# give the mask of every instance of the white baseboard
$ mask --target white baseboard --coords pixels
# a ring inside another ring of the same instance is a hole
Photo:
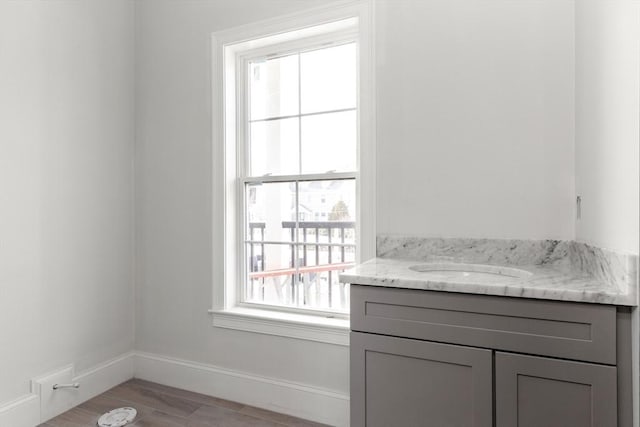
[[[78,405],[134,377],[166,385],[259,407],[334,426],[349,426],[349,395],[312,386],[240,372],[214,366],[147,353],[131,352],[74,375],[71,365],[38,377],[32,381],[32,393],[5,404],[0,404],[0,427],[33,427],[48,420],[73,406]],[[61,380],[80,383],[80,388],[52,391],[52,384]]]
[[[35,394],[28,394],[14,401],[4,404],[0,406],[0,427],[32,427],[40,424],[40,403],[39,396]]]
[[[130,379],[134,376],[134,370],[133,352],[128,352],[75,375],[72,365],[32,381],[32,391],[40,397],[40,422],[44,422]],[[55,382],[77,383],[81,386],[77,389],[61,389],[53,391],[52,387]]]
[[[213,366],[136,351],[134,371],[137,378],[246,404],[334,426],[349,426],[349,395],[306,385],[235,371]]]
[[[80,373],[73,378],[73,382],[77,382],[81,385],[78,391],[78,398],[81,403],[90,399],[134,377],[134,352],[129,352],[90,369]]]
[[[82,403],[128,380],[133,378],[134,358],[132,352],[122,355],[75,375],[72,365],[63,367],[57,370],[40,376],[32,380],[32,392],[15,401],[0,405],[0,427],[34,427],[77,405]],[[80,384],[79,389],[62,389],[54,391],[52,387],[54,383],[75,382]]]

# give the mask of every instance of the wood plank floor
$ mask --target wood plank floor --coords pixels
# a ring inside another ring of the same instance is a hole
[[[139,415],[130,426],[141,427],[202,427],[209,426],[234,427],[318,427],[323,425],[286,415],[216,398],[137,379],[133,379],[116,387],[41,425],[40,427],[85,427],[96,426],[98,418],[104,413],[119,407],[134,407]]]

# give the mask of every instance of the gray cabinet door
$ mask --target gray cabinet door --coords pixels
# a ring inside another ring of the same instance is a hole
[[[492,403],[492,351],[488,350],[378,335],[352,332],[350,344],[351,348],[351,427],[388,427],[489,427],[493,425]]]
[[[496,427],[611,427],[617,425],[617,404],[616,367],[538,357],[495,352]]]

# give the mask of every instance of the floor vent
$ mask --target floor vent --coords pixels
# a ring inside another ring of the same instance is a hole
[[[121,407],[108,412],[102,415],[98,421],[98,427],[120,427],[124,426],[128,424],[134,420],[137,414],[136,409],[129,407]]]

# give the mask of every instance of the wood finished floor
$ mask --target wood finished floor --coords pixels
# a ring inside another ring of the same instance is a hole
[[[76,407],[41,425],[40,427],[92,427],[97,425],[98,418],[104,413],[116,408],[128,406],[136,408],[138,415],[133,423],[126,426],[145,427],[202,427],[209,426],[234,427],[318,427],[323,425],[282,414],[212,397],[136,379],[132,379]]]

